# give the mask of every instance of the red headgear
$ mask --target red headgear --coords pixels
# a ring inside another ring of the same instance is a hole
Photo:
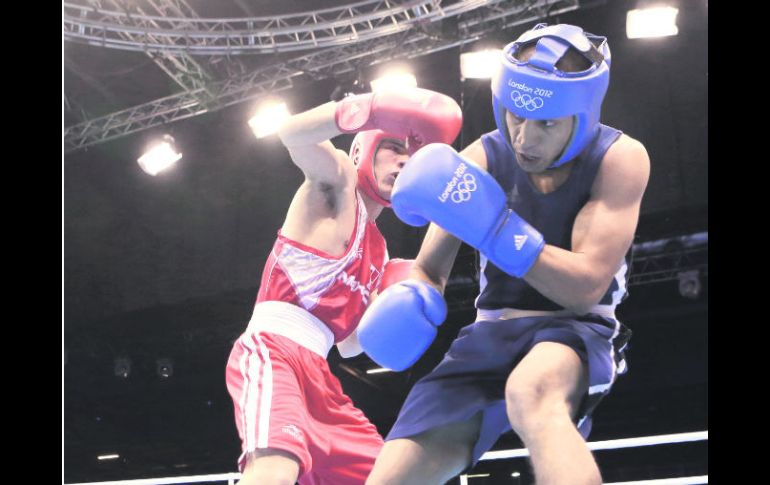
[[[377,129],[358,132],[352,142],[349,154],[351,159],[357,167],[358,177],[357,187],[364,192],[372,199],[385,207],[391,207],[391,202],[379,195],[378,186],[374,171],[374,161],[375,155],[380,144],[383,140],[388,139],[403,141],[403,138]]]

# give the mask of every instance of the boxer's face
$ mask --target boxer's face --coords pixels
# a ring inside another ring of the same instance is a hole
[[[403,142],[397,140],[385,139],[380,144],[375,155],[374,164],[374,171],[378,186],[378,191],[382,197],[389,200],[392,189],[396,178],[408,159],[409,155]]]
[[[510,112],[506,112],[506,123],[519,166],[524,170],[531,173],[539,173],[545,171],[562,153],[571,136],[574,123],[574,115],[550,120],[538,120],[521,118]]]

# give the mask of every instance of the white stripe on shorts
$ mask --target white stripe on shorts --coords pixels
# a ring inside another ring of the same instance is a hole
[[[259,417],[259,436],[257,442],[257,448],[264,448],[268,446],[269,423],[273,386],[272,365],[270,359],[269,352],[259,335],[256,336],[260,349],[260,353],[265,363],[264,368],[262,384],[262,392]]]
[[[245,388],[242,398],[241,406],[244,429],[245,451],[251,451],[257,448],[267,448],[268,442],[270,413],[273,389],[272,365],[270,360],[269,351],[258,334],[251,334],[258,344],[254,346],[249,338],[242,339],[242,343],[248,351],[242,358],[240,363],[241,371],[245,378]]]

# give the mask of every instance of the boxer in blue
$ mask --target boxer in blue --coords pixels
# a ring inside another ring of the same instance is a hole
[[[432,342],[447,310],[442,294],[462,240],[480,251],[480,293],[476,300],[477,320],[461,330],[442,361],[410,391],[366,484],[441,484],[474,465],[503,433],[513,428],[529,450],[538,485],[601,484],[601,474],[585,441],[591,426],[591,412],[625,368],[624,350],[631,332],[615,318],[615,308],[626,295],[628,253],[637,225],[641,200],[649,178],[650,161],[642,143],[599,122],[601,105],[609,83],[610,53],[606,38],[588,34],[577,26],[539,24],[503,49],[498,70],[491,83],[497,130],[486,134],[458,154],[449,145],[431,144],[412,156],[431,163],[409,163],[395,182],[391,203],[397,216],[413,226],[431,223],[410,278],[384,291],[363,316],[357,335],[363,348],[377,363],[398,371],[410,367]]]

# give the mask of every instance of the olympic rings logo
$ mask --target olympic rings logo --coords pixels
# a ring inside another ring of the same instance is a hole
[[[451,200],[455,203],[460,203],[468,201],[471,197],[471,192],[477,191],[477,185],[474,176],[469,173],[464,174],[462,180],[457,185],[457,190],[453,191],[451,195]]]
[[[511,91],[511,98],[517,108],[524,108],[530,111],[534,111],[540,108],[545,104],[542,98],[538,96],[534,97],[530,95],[525,93],[523,94],[517,90]]]

